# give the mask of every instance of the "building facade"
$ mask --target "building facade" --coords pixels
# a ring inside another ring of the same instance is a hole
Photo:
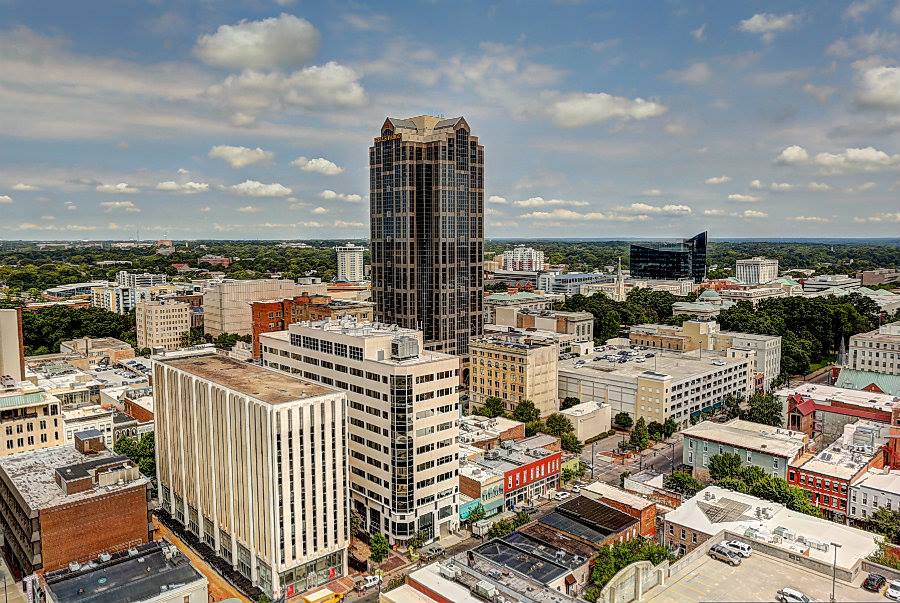
[[[512,411],[522,400],[531,400],[543,418],[558,410],[557,383],[559,356],[559,344],[553,340],[533,338],[526,333],[516,332],[482,337],[473,339],[470,344],[471,360],[469,379],[470,400],[473,405],[482,406],[488,397],[500,397],[508,411]]]
[[[139,349],[143,348],[172,350],[182,347],[182,339],[190,331],[192,318],[191,305],[186,302],[164,300],[141,302],[137,304],[135,313],[136,321],[137,344]]]
[[[545,257],[544,252],[524,245],[517,245],[511,250],[504,251],[502,255],[503,261],[503,269],[509,271],[541,271],[544,267]]]
[[[160,508],[211,548],[219,557],[274,600],[283,595],[290,597],[346,574],[349,527],[347,443],[347,406],[345,394],[295,377],[207,352],[194,355],[184,350],[154,357],[154,411]]]
[[[494,308],[494,324],[522,329],[547,331],[563,335],[572,335],[572,341],[593,343],[593,315],[588,312],[571,312],[551,310],[544,310],[538,311],[524,310],[514,306],[506,306]]]
[[[755,257],[747,259],[740,259],[736,261],[735,272],[735,277],[747,285],[752,285],[765,284],[775,280],[778,276],[778,260],[761,257]]]
[[[365,280],[364,264],[364,254],[365,248],[349,243],[347,245],[336,247],[337,261],[337,274],[336,278],[338,281],[355,282],[360,282]]]
[[[849,519],[866,522],[881,508],[885,508],[890,511],[900,510],[900,471],[892,470],[888,467],[881,469],[870,469],[855,482],[850,485]]]
[[[0,377],[0,439],[5,443],[0,449],[0,457],[60,445],[63,441],[63,423],[60,400],[44,389],[27,382],[17,382],[9,377]]]
[[[24,343],[22,327],[22,308],[14,309],[0,309],[0,377],[8,376],[17,381],[23,380],[25,374]]]
[[[372,294],[377,321],[423,331],[427,349],[466,356],[470,337],[481,335],[482,329],[484,210],[484,151],[464,118],[441,119],[433,116],[420,116],[407,119],[387,118],[369,150],[372,275]]]
[[[630,244],[629,267],[631,277],[654,279],[669,279],[692,278],[696,284],[702,281],[706,278],[707,232],[702,232],[695,236],[677,243],[634,243]]]
[[[849,340],[848,359],[848,366],[852,369],[869,371],[891,375],[900,375],[900,321],[880,326],[877,330],[851,336]]]
[[[391,542],[401,544],[420,531],[429,539],[446,536],[458,529],[459,358],[425,349],[421,332],[380,324],[358,323],[350,317],[338,320],[295,323],[286,331],[261,335],[262,362],[266,366],[345,391],[349,401],[348,419],[349,441],[350,497],[367,530],[384,533]]]
[[[250,303],[254,301],[287,299],[306,293],[324,293],[325,285],[299,285],[290,280],[281,279],[229,280],[211,282],[204,292],[204,332],[214,337],[226,333],[232,333],[240,335],[252,335]]]
[[[135,307],[134,290],[128,287],[124,287],[119,285],[110,284],[105,286],[93,288],[91,292],[91,305],[121,315],[126,314]]]
[[[167,275],[163,274],[139,273],[133,273],[123,270],[116,273],[116,281],[120,286],[134,289],[140,287],[151,287],[167,283]]]

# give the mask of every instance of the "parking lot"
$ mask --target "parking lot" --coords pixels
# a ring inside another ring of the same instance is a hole
[[[744,559],[740,566],[733,567],[706,556],[698,560],[683,574],[661,587],[657,587],[646,593],[642,601],[649,603],[683,603],[707,601],[734,602],[776,601],[777,590],[783,587],[792,587],[804,593],[814,601],[829,601],[831,594],[831,578],[755,551],[750,558]],[[859,586],[867,575],[860,571],[853,585],[838,581],[836,588],[836,601],[843,602],[854,601],[887,601],[883,594],[867,592]]]

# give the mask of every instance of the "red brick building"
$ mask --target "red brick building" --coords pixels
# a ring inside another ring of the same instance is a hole
[[[589,485],[582,490],[582,495],[600,502],[623,512],[640,521],[640,535],[652,538],[656,533],[656,527],[657,507],[655,502],[619,488],[600,482],[596,482]]]
[[[501,447],[491,449],[471,462],[491,472],[502,475],[505,507],[509,509],[529,504],[539,496],[546,496],[550,490],[558,487],[561,468],[561,452],[538,447],[530,448],[519,442],[506,441]]]
[[[16,572],[26,574],[63,568],[73,561],[82,562],[95,558],[101,553],[119,551],[149,542],[152,538],[148,508],[148,479],[140,474],[135,464],[126,457],[104,451],[100,432],[83,432],[76,435],[76,446],[64,445],[0,458],[0,522],[4,535],[4,553]]]

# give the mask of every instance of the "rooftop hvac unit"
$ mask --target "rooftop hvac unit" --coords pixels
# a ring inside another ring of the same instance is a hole
[[[111,556],[108,552],[103,552],[98,557],[101,562],[107,562],[111,560]]]
[[[441,576],[450,580],[455,580],[459,574],[459,570],[455,566],[439,564],[438,569]]]
[[[391,343],[391,358],[395,360],[405,360],[417,357],[419,354],[419,346],[418,341],[415,337],[401,336],[393,339]]]

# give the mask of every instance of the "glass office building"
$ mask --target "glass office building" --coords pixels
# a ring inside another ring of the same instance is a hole
[[[637,278],[660,279],[672,279],[691,278],[696,282],[700,282],[706,278],[707,239],[707,232],[703,232],[693,237],[679,242],[665,242],[633,243],[630,247],[630,276]]]

